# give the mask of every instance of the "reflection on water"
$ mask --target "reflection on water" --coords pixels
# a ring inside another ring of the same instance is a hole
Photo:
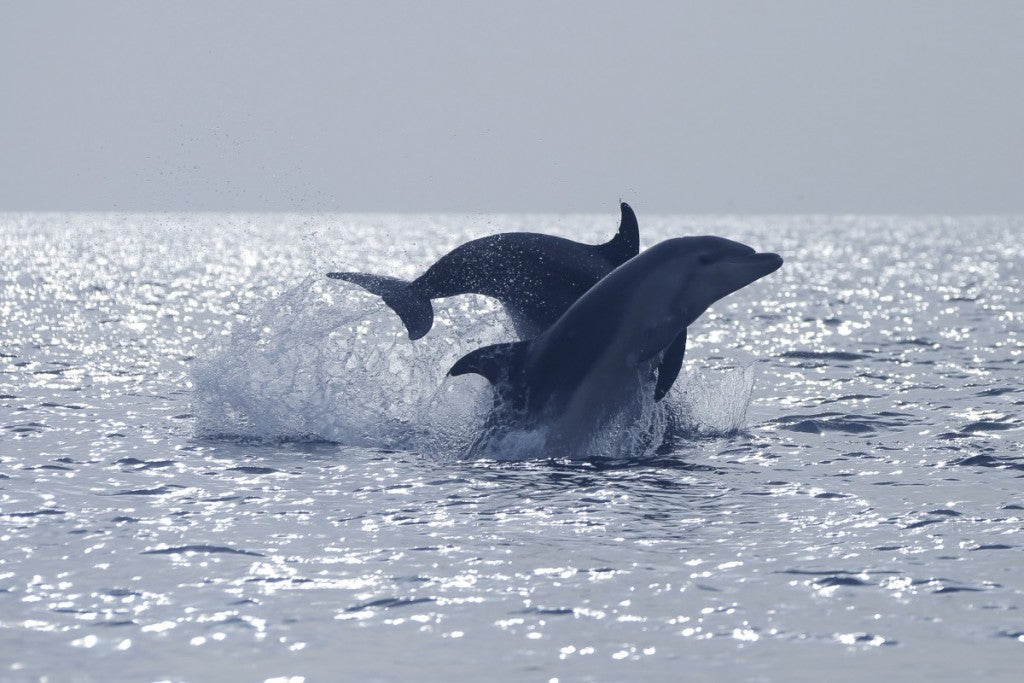
[[[668,400],[679,423],[655,455],[641,459],[537,462],[460,461],[445,456],[479,425],[486,387],[443,380],[447,360],[508,333],[499,311],[483,299],[465,296],[439,308],[438,328],[415,345],[370,297],[306,277],[331,268],[360,268],[410,275],[459,241],[500,229],[534,228],[599,242],[606,220],[515,216],[472,222],[460,217],[106,216],[6,216],[0,230],[7,268],[0,279],[0,363],[0,678],[171,678],[368,678],[631,679],[724,678],[786,680],[845,671],[1010,677],[1024,644],[1022,530],[1024,362],[1020,219],[738,218],[640,220],[646,244],[674,234],[721,234],[787,256],[782,271],[720,303],[691,331],[685,382]],[[740,410],[742,429],[714,423]],[[266,441],[303,435],[335,442]]]

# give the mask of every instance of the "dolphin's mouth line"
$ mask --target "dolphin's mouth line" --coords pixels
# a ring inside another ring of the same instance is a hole
[[[722,260],[725,262],[740,264],[762,264],[776,263],[781,267],[783,259],[777,253],[764,252],[748,254],[730,257]]]

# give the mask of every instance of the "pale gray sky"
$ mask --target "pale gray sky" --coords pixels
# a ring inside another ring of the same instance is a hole
[[[1024,2],[922,0],[634,2],[531,0],[496,2],[196,0],[192,2],[0,0],[0,210],[610,211],[621,196],[643,212],[1024,212]]]

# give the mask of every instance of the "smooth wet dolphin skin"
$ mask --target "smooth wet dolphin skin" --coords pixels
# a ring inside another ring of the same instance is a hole
[[[580,298],[553,326],[535,340],[484,347],[464,356],[450,369],[450,376],[477,372],[493,383],[497,392],[496,408],[519,429],[546,428],[548,450],[566,455],[578,454],[598,431],[612,419],[637,409],[643,388],[668,350],[677,348],[680,337],[685,341],[685,331],[712,303],[777,270],[783,262],[779,254],[755,252],[751,247],[719,237],[688,237],[665,240],[618,267]],[[673,358],[671,372],[678,372],[678,365]]]
[[[433,309],[430,300],[470,293],[479,294],[497,299],[504,305],[520,338],[526,339],[538,336],[552,324],[581,296],[603,277],[639,252],[638,224],[634,212],[626,203],[621,203],[621,222],[617,233],[609,242],[599,245],[589,245],[554,236],[536,233],[503,233],[470,241],[457,247],[434,263],[425,273],[411,282],[392,277],[352,272],[331,272],[327,277],[354,283],[381,297],[399,315],[413,340],[423,337],[433,326]]]

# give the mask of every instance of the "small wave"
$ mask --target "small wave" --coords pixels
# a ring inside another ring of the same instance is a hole
[[[371,609],[390,609],[403,607],[407,607],[419,604],[435,602],[436,598],[430,597],[415,598],[407,597],[396,597],[379,599],[349,607],[344,611],[349,612],[359,612]]]
[[[275,468],[256,466],[238,466],[227,468],[230,471],[234,471],[241,472],[245,474],[252,474],[256,475],[281,473],[281,471]]]
[[[34,511],[16,512],[2,513],[2,516],[13,518],[28,518],[52,515],[62,515],[66,514],[66,511],[53,509],[41,509]]]
[[[998,422],[990,420],[982,420],[967,424],[960,429],[962,433],[972,434],[977,432],[998,431],[1013,429],[1019,426],[1012,422]]]
[[[863,354],[846,352],[830,351],[809,351],[798,350],[784,352],[780,355],[785,358],[789,358],[805,360],[832,360],[847,361],[860,360],[870,358],[870,356]]]
[[[135,489],[119,491],[109,495],[122,496],[157,496],[169,494],[186,487],[172,484],[168,484],[157,487],[145,489]]]
[[[836,432],[850,434],[872,434],[879,430],[893,429],[905,427],[915,422],[904,414],[888,411],[883,411],[873,415],[847,414],[836,412],[825,412],[810,414],[793,414],[771,420],[785,431],[823,435],[827,432]]]
[[[974,466],[1018,470],[1016,471],[1024,470],[1024,464],[1020,463],[1017,458],[1008,457],[1004,458],[995,457],[983,454],[980,454],[953,461],[951,464],[962,466]]]
[[[252,551],[235,549],[230,547],[199,544],[194,545],[188,545],[153,549],[144,551],[140,554],[147,555],[180,554],[196,553],[213,554],[228,554],[263,557],[265,555]]]

